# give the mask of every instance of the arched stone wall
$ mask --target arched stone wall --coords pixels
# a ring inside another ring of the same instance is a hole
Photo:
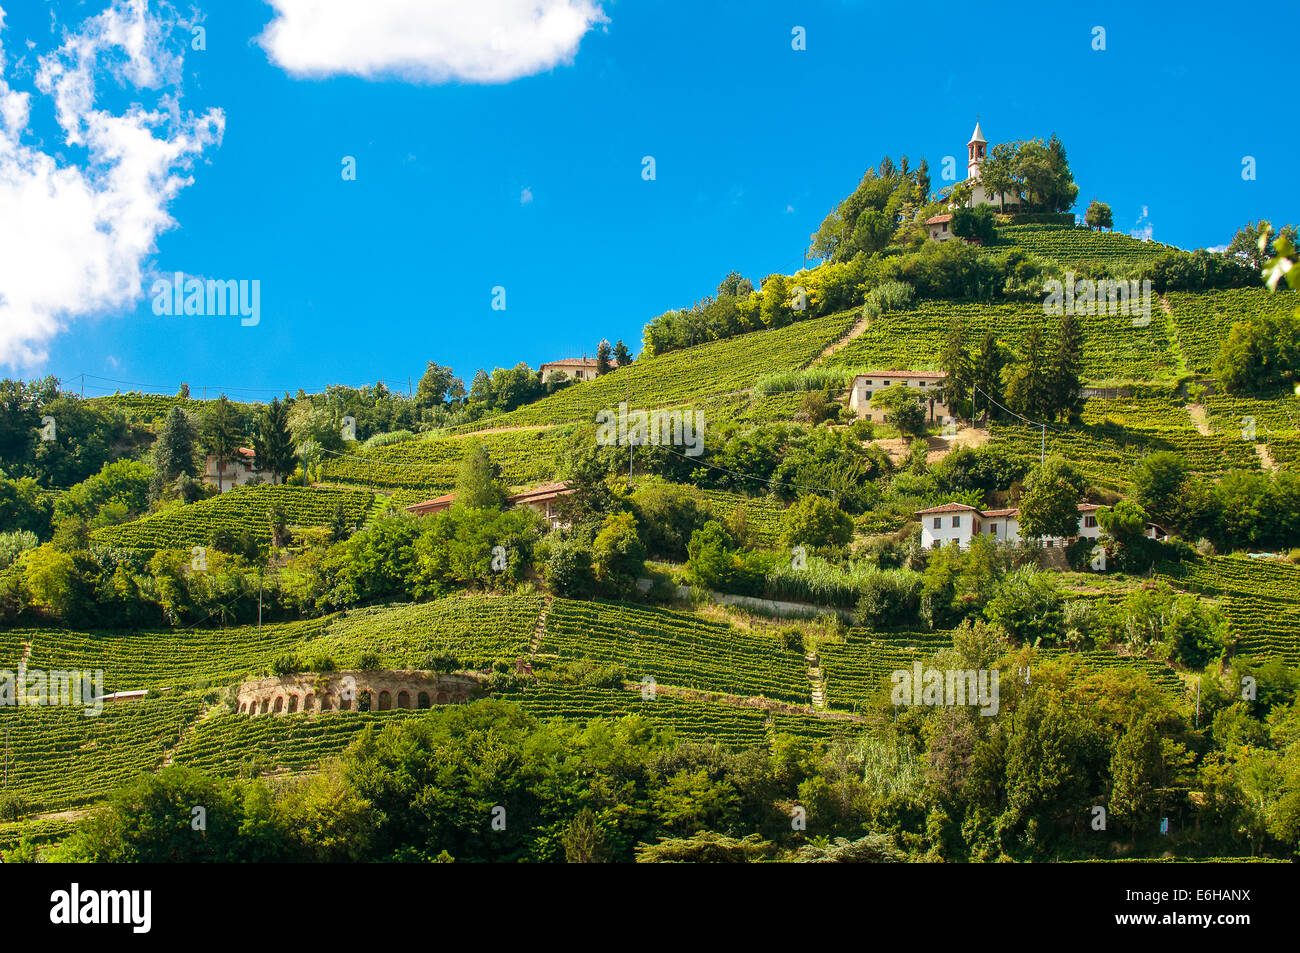
[[[309,673],[260,679],[242,684],[237,691],[237,708],[240,713],[249,715],[329,712],[362,710],[377,711],[424,709],[439,705],[464,703],[482,694],[482,687],[474,675],[454,675],[415,671],[394,670],[390,671],[344,672],[321,674]]]

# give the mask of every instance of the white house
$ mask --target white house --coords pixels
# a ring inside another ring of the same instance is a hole
[[[240,447],[233,457],[225,461],[224,467],[219,473],[217,457],[212,454],[207,455],[204,469],[203,482],[209,485],[220,486],[221,492],[225,492],[237,486],[275,482],[275,473],[258,468],[252,449]]]
[[[918,397],[928,405],[928,418],[931,423],[947,423],[952,421],[950,409],[939,399],[938,389],[947,376],[944,372],[887,370],[856,375],[854,379],[849,400],[849,407],[859,417],[869,420],[884,420],[887,414],[881,409],[872,410],[870,401],[874,391],[899,384],[919,390]]]
[[[994,193],[986,189],[980,180],[980,164],[987,156],[987,143],[983,136],[978,120],[968,146],[968,168],[967,181],[972,183],[972,189],[969,208],[982,204],[1013,206],[1020,204],[1020,197],[1014,194]]]
[[[967,549],[976,535],[986,535],[997,541],[1017,545],[1022,543],[1019,521],[1019,510],[1015,508],[983,511],[968,505],[957,503],[949,503],[919,511],[914,514],[920,519],[922,528],[922,546],[927,549],[938,548],[954,541],[963,549]],[[1078,531],[1074,538],[1099,539],[1100,531],[1096,517],[1097,504],[1080,503]],[[1058,537],[1050,537],[1043,540],[1045,548],[1055,548],[1063,545],[1068,541]]]
[[[597,360],[593,358],[575,358],[544,363],[540,366],[539,375],[544,383],[553,374],[559,376],[581,380],[591,380],[597,378]],[[617,362],[611,358],[608,363],[611,370],[618,367]]]

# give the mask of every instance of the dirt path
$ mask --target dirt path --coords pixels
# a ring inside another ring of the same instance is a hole
[[[1208,436],[1212,434],[1212,431],[1205,408],[1201,403],[1191,403],[1185,406],[1199,434]]]
[[[655,692],[694,700],[719,703],[737,707],[764,709],[771,712],[814,716],[822,720],[869,724],[877,722],[867,716],[848,712],[821,710],[809,705],[798,705],[755,696],[739,696],[722,693],[709,692],[667,685],[655,685]],[[638,683],[625,683],[624,690],[639,692],[643,691],[642,684]]]
[[[825,358],[847,346],[850,342],[863,333],[870,325],[870,320],[864,314],[844,336],[829,345],[816,357],[812,360],[808,366],[813,366]]]
[[[1261,443],[1254,445],[1254,450],[1260,459],[1262,467],[1267,470],[1275,472],[1278,470],[1278,466],[1271,456],[1266,445]]]

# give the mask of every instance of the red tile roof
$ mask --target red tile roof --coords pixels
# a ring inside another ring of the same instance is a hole
[[[597,359],[593,358],[572,358],[545,362],[540,365],[540,368],[572,366],[587,367],[593,368],[597,366]],[[611,368],[618,366],[618,362],[611,357],[608,362]]]
[[[919,515],[954,512],[964,512],[968,511],[979,513],[980,511],[974,507],[963,504],[955,503],[949,503],[939,506],[917,511],[913,515]]]
[[[926,220],[925,224],[939,224],[950,221],[954,216],[951,214],[941,214],[932,217]]]
[[[1019,508],[1007,508],[985,511],[963,504],[951,502],[941,506],[915,511],[914,515],[918,516],[937,513],[971,511],[984,518],[1006,518],[1019,517]],[[1100,504],[1080,503],[1078,509],[1080,513],[1092,512],[1099,508]]]
[[[945,372],[925,371],[908,371],[892,369],[857,374],[855,379],[860,378],[881,377],[879,378],[893,377],[919,379],[943,379],[947,376]]]

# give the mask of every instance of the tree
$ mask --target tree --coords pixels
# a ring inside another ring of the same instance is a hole
[[[1078,504],[1085,488],[1083,478],[1061,457],[1052,457],[1030,472],[1025,481],[1025,490],[1021,498],[1019,520],[1022,537],[1026,539],[1051,538],[1070,538],[1078,535],[1079,515]]]
[[[1153,817],[1158,806],[1156,790],[1161,783],[1163,772],[1163,748],[1154,718],[1145,716],[1133,723],[1115,742],[1110,765],[1111,785],[1110,811],[1113,816],[1128,823],[1135,841],[1139,829]]]
[[[996,419],[1002,411],[991,402],[996,401],[1001,404],[1006,402],[1002,379],[1004,369],[1009,361],[1007,352],[991,331],[986,331],[982,337],[977,351],[972,355],[970,371],[972,399],[972,417],[979,406],[983,406],[990,419]]]
[[[1281,386],[1295,383],[1300,377],[1300,309],[1294,312],[1272,313],[1265,312],[1233,325],[1212,363],[1212,371],[1230,393],[1264,393]]]
[[[1001,211],[1005,212],[1005,199],[1008,193],[1020,198],[1021,188],[1016,173],[1016,146],[1012,143],[1001,143],[993,146],[980,164],[980,180],[987,194],[996,194],[999,199]]]
[[[1046,348],[1041,328],[1038,324],[1031,324],[1026,331],[1017,358],[1017,362],[1011,371],[1006,393],[1007,400],[1012,410],[1028,418],[1043,419],[1050,416],[1051,400]]]
[[[1113,214],[1109,205],[1093,198],[1088,207],[1085,214],[1085,224],[1090,228],[1102,229],[1107,228],[1113,228]]]
[[[915,171],[915,181],[914,194],[918,203],[924,204],[930,201],[932,185],[927,159],[922,158]]]
[[[872,393],[872,406],[886,410],[888,420],[904,435],[924,436],[926,428],[926,413],[916,390],[904,384],[896,384]]]
[[[853,533],[853,521],[835,503],[819,495],[810,494],[800,498],[781,515],[782,542],[788,546],[803,544],[815,547],[842,546],[849,542]]]
[[[613,357],[614,361],[618,367],[625,367],[633,363],[633,359],[629,350],[621,339],[616,342],[613,351]]]
[[[1054,358],[1049,373],[1046,407],[1052,415],[1071,420],[1077,419],[1083,406],[1081,374],[1085,341],[1082,326],[1072,309],[1066,309],[1057,337]]]
[[[160,486],[169,484],[181,476],[198,476],[198,470],[196,462],[195,445],[197,438],[197,430],[189,415],[178,406],[172,406],[152,451],[155,482]]]
[[[415,396],[415,403],[422,408],[445,406],[451,401],[463,398],[465,394],[463,381],[454,375],[452,368],[431,361],[427,363],[426,371],[419,381]]]
[[[637,521],[631,513],[619,513],[607,517],[595,538],[592,548],[592,565],[596,579],[615,591],[628,591],[633,587],[644,566],[646,551],[639,537]]]
[[[1254,222],[1249,222],[1237,231],[1227,248],[1228,255],[1249,265],[1256,270],[1262,271],[1266,262],[1277,254],[1276,247],[1277,240],[1282,237],[1294,245],[1298,239],[1296,226],[1290,223],[1274,233],[1268,220],[1260,220],[1257,226]],[[1262,249],[1260,240],[1263,236],[1264,240]]]
[[[753,285],[751,281],[733,270],[722,280],[717,289],[718,298],[725,296],[745,298],[754,292]]]
[[[953,236],[980,244],[991,244],[996,238],[995,220],[992,205],[981,204],[972,208],[960,207],[954,211],[951,225]]]
[[[223,476],[226,465],[238,451],[242,436],[237,412],[226,396],[222,395],[209,411],[204,421],[201,437],[204,448],[215,457],[218,477],[218,490],[224,493]]]
[[[1189,472],[1184,459],[1172,451],[1157,451],[1142,458],[1130,471],[1133,501],[1147,513],[1151,519],[1168,528],[1180,527],[1183,522],[1184,504],[1188,497],[1187,484]]]
[[[608,373],[611,369],[610,359],[612,351],[611,346],[607,339],[602,339],[598,345],[596,355],[596,372],[598,376]]]
[[[971,394],[973,367],[965,328],[960,318],[955,317],[951,324],[940,355],[940,364],[946,375],[940,387],[941,401],[950,408],[955,415],[968,404]]]
[[[499,510],[504,506],[507,494],[502,478],[500,467],[492,459],[485,445],[477,438],[470,438],[466,443],[455,486],[456,505],[461,507],[494,509]]]
[[[277,398],[273,398],[259,416],[253,441],[254,457],[259,467],[270,472],[281,482],[293,471],[297,458],[288,421],[288,406]]]

